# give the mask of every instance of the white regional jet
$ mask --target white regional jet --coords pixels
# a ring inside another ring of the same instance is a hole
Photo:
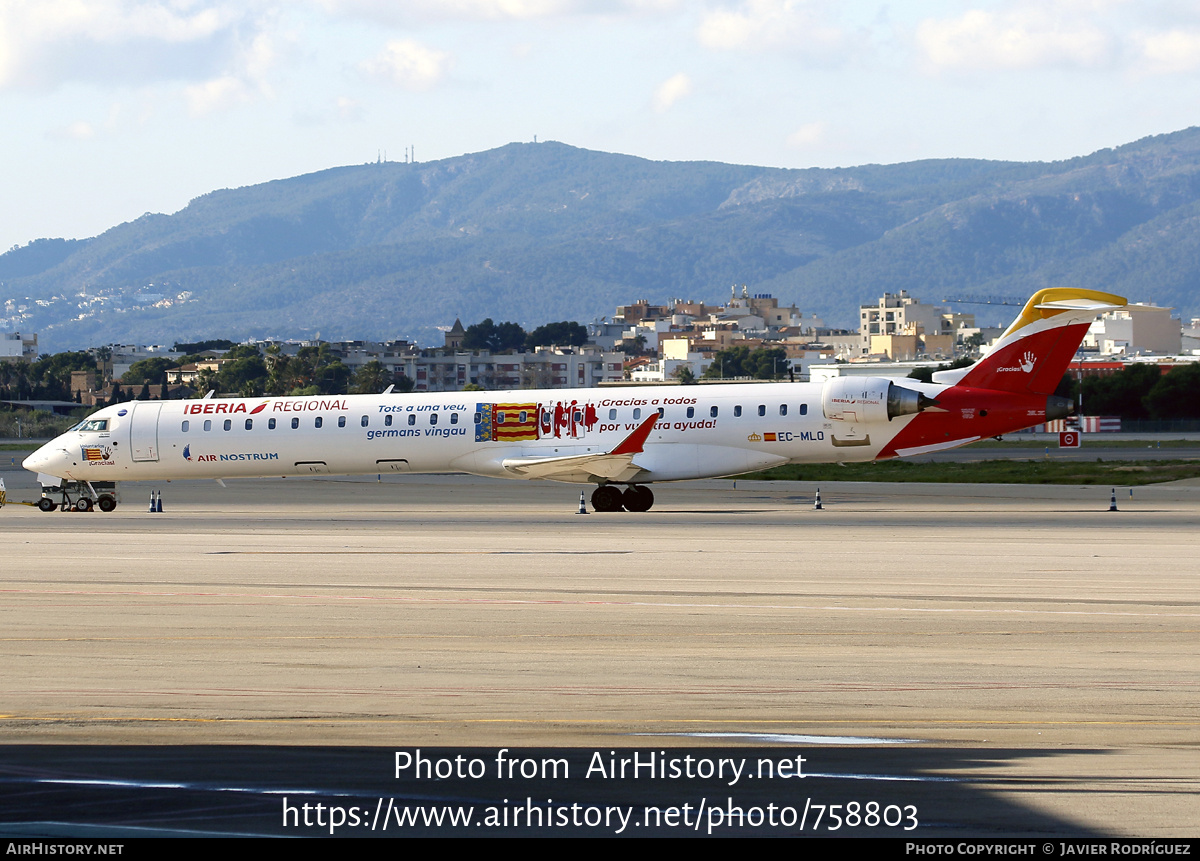
[[[216,399],[129,402],[105,407],[29,456],[22,465],[40,475],[43,511],[58,507],[46,487],[76,490],[75,508],[113,510],[115,496],[94,489],[97,482],[338,474],[461,472],[497,478],[539,479],[597,485],[590,499],[596,511],[646,511],[654,504],[650,483],[735,475],[787,463],[859,462],[940,451],[1069,415],[1074,405],[1053,393],[1095,315],[1127,304],[1120,296],[1083,289],[1054,288],[1038,291],[988,354],[969,368],[937,372],[931,385],[905,378],[845,376],[820,383],[738,384],[713,386],[509,391],[480,393],[396,394]]]

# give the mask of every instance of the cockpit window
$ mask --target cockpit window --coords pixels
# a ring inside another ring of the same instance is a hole
[[[77,428],[80,432],[95,432],[108,430],[108,419],[90,419],[81,423]]]

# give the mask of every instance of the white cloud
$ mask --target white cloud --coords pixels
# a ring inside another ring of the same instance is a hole
[[[845,34],[839,27],[827,21],[828,14],[821,3],[803,0],[743,0],[735,6],[714,9],[704,13],[696,33],[698,41],[707,48],[726,50],[758,50],[766,48],[785,48],[828,58],[834,58],[845,45]]]
[[[1193,6],[1162,0],[1007,0],[990,9],[974,8],[954,17],[925,19],[915,29],[915,44],[927,67],[936,70],[969,70],[1070,68],[1081,69],[1123,69],[1146,74],[1191,72],[1200,68],[1200,15]]]
[[[86,140],[95,137],[95,131],[91,124],[85,121],[77,121],[69,126],[66,131],[67,135],[72,138],[79,140]]]
[[[1146,71],[1167,73],[1192,71],[1200,67],[1200,31],[1194,30],[1173,29],[1168,31],[1153,33],[1138,33],[1133,35],[1132,39],[1144,64]]]
[[[678,100],[692,94],[693,86],[689,77],[683,73],[679,73],[665,80],[656,90],[653,99],[654,110],[660,113],[665,112],[675,104]]]
[[[93,139],[96,134],[94,126],[87,121],[79,120],[64,127],[51,130],[46,135],[51,138],[82,141]]]
[[[240,29],[253,30],[249,14],[254,3],[237,3],[230,0],[26,0],[5,0],[0,6],[0,87],[48,88],[71,79],[140,81],[197,76],[212,72],[211,65],[225,61]]]
[[[362,18],[396,24],[410,24],[418,21],[441,20],[527,20],[574,14],[596,4],[580,0],[409,0],[403,3],[396,0],[317,0],[318,4],[334,16]],[[623,2],[609,5],[624,6]]]
[[[345,122],[354,122],[362,120],[364,115],[364,110],[361,102],[352,98],[344,96],[341,96],[336,99],[335,108],[338,119]]]
[[[360,64],[360,68],[368,74],[413,91],[428,90],[440,82],[448,70],[452,59],[449,54],[425,46],[411,39],[390,40],[383,51],[374,58]]]
[[[916,29],[916,42],[926,61],[936,69],[1026,69],[1052,67],[1096,67],[1113,63],[1119,47],[1113,37],[1099,22],[1105,20],[1085,3],[1049,3],[1017,6],[996,12],[974,8],[955,18],[924,20]]]
[[[787,144],[791,147],[801,149],[820,143],[823,139],[827,130],[827,123],[820,121],[802,125],[787,137]]]
[[[242,79],[232,76],[223,76],[199,84],[186,87],[184,92],[190,114],[201,116],[217,111],[227,109],[235,105],[249,101],[251,97],[251,90]]]
[[[356,18],[403,26],[435,21],[526,21],[583,16],[619,17],[669,14],[688,7],[686,0],[312,0],[334,18]]]

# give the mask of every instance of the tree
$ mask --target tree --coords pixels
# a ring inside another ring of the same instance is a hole
[[[1143,402],[1151,418],[1160,420],[1171,419],[1193,419],[1200,418],[1200,367],[1194,364],[1189,364],[1172,370],[1160,377],[1144,398]]]
[[[236,359],[261,357],[261,352],[255,345],[240,344],[232,347],[225,352],[223,358],[231,360]]]
[[[632,339],[622,339],[616,346],[616,350],[629,355],[641,356],[647,352],[645,335],[639,333]]]
[[[152,357],[135,362],[122,377],[122,381],[129,385],[136,385],[140,383],[147,383],[160,384],[165,381],[167,370],[179,367],[175,362],[164,357]]]
[[[693,385],[697,383],[696,377],[690,366],[686,365],[679,365],[672,374],[682,385]]]
[[[1149,364],[1134,364],[1117,373],[1107,376],[1088,376],[1083,379],[1080,386],[1083,412],[1089,415],[1118,415],[1126,419],[1144,419],[1150,417],[1144,399],[1162,376],[1160,368]]]
[[[353,375],[351,393],[362,394],[370,394],[382,392],[389,385],[394,385],[393,375],[377,360],[371,360],[361,366]]]
[[[228,350],[235,346],[234,342],[226,339],[211,339],[198,342],[190,343],[176,343],[172,349],[175,352],[187,354],[196,354],[211,350],[217,351]]]
[[[43,355],[24,369],[25,377],[24,381],[28,391],[23,392],[21,396],[43,399],[67,400],[71,398],[70,383],[71,372],[79,370],[96,370],[96,359],[88,352],[64,352],[51,355]]]
[[[963,340],[963,346],[968,348],[970,353],[977,354],[982,347],[985,339],[982,332],[976,332]]]
[[[527,337],[522,327],[515,323],[507,322],[496,324],[490,317],[479,323],[466,327],[461,347],[466,350],[487,350],[494,353],[516,350],[524,346]]]
[[[576,322],[563,321],[555,323],[548,323],[533,330],[525,339],[525,346],[527,350],[532,350],[539,346],[582,346],[587,342],[588,336],[586,327]]]
[[[264,394],[269,375],[264,359],[255,350],[252,355],[237,357],[232,361],[224,363],[217,375],[217,384],[220,390],[228,392],[235,391],[245,397],[256,397]]]
[[[788,362],[785,349],[779,348],[759,348],[752,351],[748,346],[737,345],[717,352],[714,356],[713,362],[703,375],[703,379],[716,379],[746,377],[757,379],[777,379],[785,373],[788,367]]]

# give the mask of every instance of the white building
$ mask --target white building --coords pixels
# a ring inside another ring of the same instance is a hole
[[[1171,317],[1172,309],[1137,303],[1122,308],[1106,312],[1092,324],[1083,341],[1083,348],[1096,351],[1102,355],[1130,355],[1142,353],[1177,355],[1182,351],[1182,333],[1180,321]]]
[[[0,333],[0,361],[22,361],[31,362],[37,359],[38,353],[38,334],[22,335],[16,331],[12,333]]]
[[[861,355],[890,352],[882,348],[877,350],[872,341],[872,337],[881,337],[881,343],[886,343],[886,336],[910,336],[923,340],[929,353],[947,353],[946,344],[952,346],[959,330],[964,327],[974,327],[974,315],[953,313],[942,307],[925,304],[901,290],[898,294],[885,293],[876,305],[860,305],[860,343]],[[937,349],[928,349],[937,342]]]

